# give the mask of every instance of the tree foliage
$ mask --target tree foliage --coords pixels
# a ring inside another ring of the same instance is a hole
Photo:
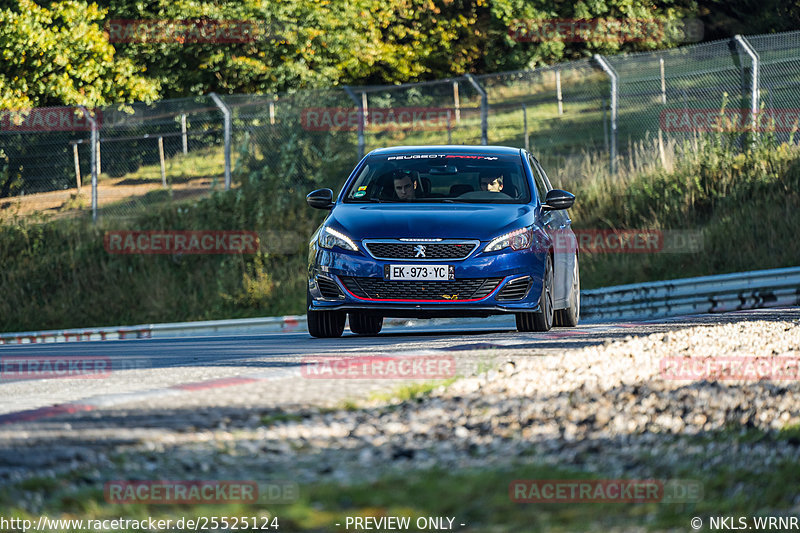
[[[799,21],[800,1],[765,0],[783,6],[771,16],[765,12],[754,19],[755,0],[502,0],[219,0],[95,0],[62,0],[45,6],[28,0],[0,0],[0,79],[0,105],[4,108],[31,105],[83,104],[95,105],[135,100],[189,96],[209,93],[271,93],[348,84],[389,84],[440,78],[455,75],[520,69],[602,53],[610,54],[682,45],[681,20],[700,17],[716,39],[728,29],[743,33],[755,19],[759,30],[784,27]],[[587,41],[539,40],[524,43],[513,37],[513,29],[531,21],[603,19],[648,20],[679,31],[640,40],[613,40],[600,35]],[[253,41],[200,42],[177,38],[115,40],[110,24],[119,21],[183,21],[190,25],[211,21],[241,21],[257,24],[263,31]]]
[[[98,24],[106,14],[95,5],[77,0],[56,1],[47,8],[38,5],[29,0],[18,0],[0,10],[0,109],[13,109],[55,105],[77,105],[98,106],[123,101],[152,99],[158,96],[158,81],[142,75],[142,69],[132,58],[119,58]]]

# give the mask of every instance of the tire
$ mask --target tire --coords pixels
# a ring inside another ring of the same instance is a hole
[[[573,282],[570,292],[569,301],[569,306],[565,309],[555,311],[554,321],[554,325],[564,327],[577,327],[580,316],[580,285],[578,257],[576,253],[574,265]]]
[[[349,313],[349,323],[350,329],[354,334],[363,335],[376,335],[381,331],[384,317],[368,315],[363,313]]]
[[[315,311],[307,310],[307,321],[308,331],[311,336],[318,338],[330,338],[341,337],[344,329],[346,318],[346,313],[338,311]],[[310,307],[311,299],[309,294],[307,294],[308,309]]]
[[[553,286],[553,266],[551,256],[548,254],[546,258],[542,289],[539,300],[539,311],[530,313],[515,313],[517,330],[521,332],[544,332],[549,331],[552,327],[554,318],[552,288]]]

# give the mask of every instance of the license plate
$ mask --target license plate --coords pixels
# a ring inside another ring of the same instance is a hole
[[[388,280],[417,280],[440,281],[448,281],[454,279],[454,267],[451,265],[439,265],[423,264],[419,265],[409,264],[403,264],[401,265],[385,265],[384,272],[384,278]]]

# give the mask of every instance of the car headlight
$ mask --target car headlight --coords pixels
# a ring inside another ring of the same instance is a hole
[[[519,229],[500,236],[492,240],[484,249],[485,252],[489,252],[498,251],[508,247],[515,251],[527,248],[531,245],[533,233],[533,226]]]
[[[319,240],[319,245],[324,248],[331,249],[336,246],[346,250],[357,251],[358,249],[355,243],[346,235],[336,230],[329,227],[324,227],[320,233]]]

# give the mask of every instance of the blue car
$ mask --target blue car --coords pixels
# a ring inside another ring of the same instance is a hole
[[[567,210],[576,198],[566,191],[553,189],[540,163],[524,149],[490,146],[390,147],[373,151],[360,161],[335,199],[331,189],[315,190],[306,197],[309,206],[331,211],[311,239],[308,266],[308,330],[313,337],[340,337],[348,315],[352,333],[371,336],[380,333],[384,317],[480,317],[508,313],[515,314],[518,331],[548,331],[553,326],[577,326],[581,309],[577,247]]]

